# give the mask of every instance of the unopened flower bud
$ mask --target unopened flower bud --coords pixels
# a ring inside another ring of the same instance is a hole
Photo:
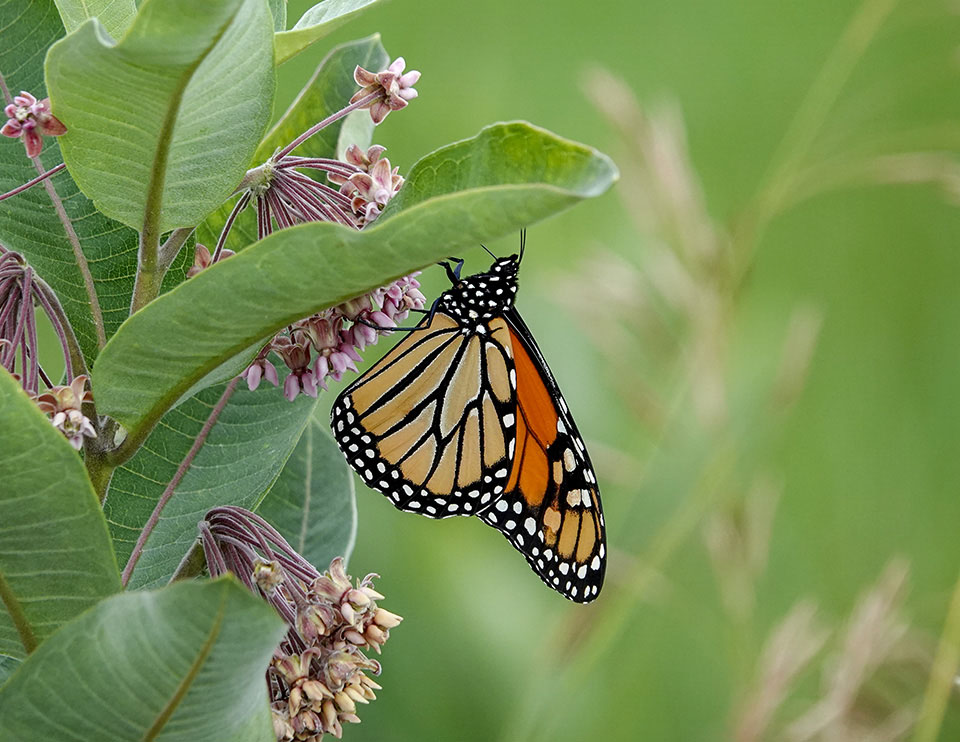
[[[344,692],[342,691],[335,695],[334,701],[339,709],[353,714],[356,710],[355,704],[352,698]]]
[[[264,594],[268,596],[272,595],[273,591],[284,581],[284,574],[280,567],[279,563],[275,561],[258,560],[254,565],[253,576],[254,581]]]
[[[390,629],[399,625],[403,619],[398,615],[378,607],[374,614],[374,621],[376,625],[384,629]]]

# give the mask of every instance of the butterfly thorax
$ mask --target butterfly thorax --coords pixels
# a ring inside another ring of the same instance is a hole
[[[496,316],[500,316],[513,305],[518,286],[517,275],[519,265],[517,256],[510,256],[496,261],[489,271],[460,279],[449,289],[442,294],[438,302],[437,309],[456,319],[466,329],[474,330]]]

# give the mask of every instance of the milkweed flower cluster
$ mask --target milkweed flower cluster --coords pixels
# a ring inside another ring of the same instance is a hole
[[[242,185],[242,193],[226,221],[212,256],[197,254],[194,273],[219,260],[228,252],[223,246],[238,215],[251,204],[256,211],[258,240],[276,230],[307,222],[330,221],[358,231],[372,224],[402,187],[405,180],[384,156],[385,148],[376,144],[365,150],[354,144],[346,149],[343,160],[294,156],[289,153],[307,138],[354,110],[368,109],[375,124],[383,120],[388,112],[405,107],[418,94],[412,86],[419,80],[420,72],[403,72],[405,62],[401,56],[381,72],[373,73],[358,66],[353,77],[361,87],[345,108],[309,129],[262,165],[249,171]],[[347,370],[357,372],[356,363],[362,360],[359,352],[376,343],[381,334],[390,331],[413,310],[422,310],[426,301],[414,273],[351,301],[294,322],[265,345],[241,375],[251,391],[257,389],[263,379],[278,387],[280,378],[269,356],[274,352],[289,370],[283,384],[285,397],[292,401],[301,393],[316,398],[319,388],[326,389],[328,378],[338,381]],[[319,178],[311,177],[303,171],[313,171]]]
[[[51,419],[52,424],[63,432],[73,447],[79,450],[85,437],[95,437],[96,432],[91,420],[82,413],[82,404],[92,402],[91,393],[85,389],[87,378],[84,374],[75,377],[68,335],[71,331],[57,297],[20,254],[0,246],[0,365],[17,378],[25,391]],[[62,386],[54,385],[40,364],[35,311],[37,305],[43,310],[60,341],[68,384]],[[41,395],[39,388],[41,381],[48,390]]]
[[[413,87],[419,80],[421,73],[416,70],[404,73],[405,61],[403,57],[399,57],[384,70],[375,74],[357,65],[354,75],[355,82],[362,87],[350,100],[351,105],[371,96],[376,96],[370,103],[362,106],[369,109],[373,123],[378,124],[392,111],[403,109],[410,101],[417,97],[417,92]]]
[[[319,387],[326,390],[328,377],[338,382],[347,370],[357,372],[356,363],[362,360],[359,352],[377,342],[381,333],[395,327],[407,317],[411,309],[422,309],[426,301],[414,273],[367,294],[294,323],[283,333],[277,335],[263,348],[254,361],[242,374],[250,389],[255,390],[264,378],[277,387],[279,380],[276,369],[267,357],[272,352],[276,353],[288,368],[288,374],[284,382],[284,395],[291,401],[301,393],[316,398]]]
[[[22,138],[28,157],[36,157],[41,153],[43,144],[42,135],[59,136],[66,133],[67,129],[50,111],[49,97],[40,101],[27,91],[21,91],[20,95],[13,98],[13,102],[5,106],[4,113],[8,119],[0,129],[0,134],[12,138]]]
[[[379,676],[381,664],[364,653],[373,650],[379,654],[390,633],[403,619],[377,605],[384,597],[373,588],[374,573],[353,584],[341,557],[336,557],[322,574],[299,554],[262,518],[239,507],[222,507],[209,511],[200,526],[202,544],[212,578],[231,571],[250,589],[272,605],[290,628],[275,652],[266,676],[275,735],[278,742],[317,742],[328,733],[340,738],[343,723],[359,723],[358,706],[375,699],[380,686],[367,673]]]

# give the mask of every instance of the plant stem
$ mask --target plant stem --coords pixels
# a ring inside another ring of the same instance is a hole
[[[150,535],[158,523],[162,511],[173,495],[177,487],[190,467],[194,458],[205,443],[206,439],[235,390],[241,377],[236,377],[230,381],[208,417],[189,450],[162,494],[141,533],[123,571],[121,579],[123,587],[127,585],[137,562]]]
[[[173,230],[160,248],[159,253],[159,261],[163,268],[164,272],[168,269],[178,254],[183,245],[194,231],[196,227],[186,227]]]
[[[84,374],[89,375],[83,354],[68,318],[56,294],[44,280],[35,274],[33,280],[40,295],[40,301],[45,311],[53,316],[58,336],[62,331],[68,352],[68,369],[72,371],[71,380],[73,376]]]
[[[4,200],[20,193],[26,190],[40,182],[46,178],[51,177],[65,168],[65,163],[61,163],[50,170],[17,187],[6,193],[0,195],[0,201]]]
[[[960,578],[957,579],[943,630],[931,670],[926,691],[923,700],[913,738],[913,742],[935,742],[939,735],[946,707],[960,664]]]
[[[146,225],[140,236],[138,259],[138,266],[131,303],[130,314],[132,315],[159,295],[163,277],[163,273],[159,263],[159,241],[160,235],[156,231],[156,224]]]
[[[77,234],[58,194],[53,185],[48,179],[43,179],[43,185],[51,200],[63,226],[73,250],[75,261],[83,279],[91,310],[91,314],[96,331],[98,347],[103,348],[106,343],[105,329],[102,312],[96,291],[95,284]],[[46,173],[39,158],[32,158],[36,170],[43,177]]]
[[[340,110],[332,114],[320,122],[316,124],[300,135],[272,158],[274,160],[278,160],[287,155],[303,142],[310,137],[324,128],[355,110],[357,110],[372,103],[383,96],[383,92],[373,92]]]

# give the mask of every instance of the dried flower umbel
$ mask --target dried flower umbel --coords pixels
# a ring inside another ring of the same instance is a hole
[[[291,627],[276,651],[266,677],[277,742],[319,741],[326,732],[340,738],[343,723],[360,723],[356,707],[376,698],[374,691],[381,687],[365,673],[380,674],[380,664],[363,653],[371,648],[379,654],[392,629],[401,623],[402,618],[376,605],[384,597],[373,588],[372,579],[378,576],[371,573],[354,585],[346,573],[342,557],[335,558],[323,574],[295,552],[276,530],[260,517],[239,507],[222,507],[209,511],[200,526],[201,539],[211,577],[231,571],[252,591],[267,600]]]
[[[370,225],[402,187],[404,180],[384,155],[385,148],[375,144],[365,151],[354,144],[345,151],[344,160],[293,156],[289,153],[306,139],[354,110],[369,109],[374,123],[382,121],[387,112],[405,107],[417,95],[412,86],[419,80],[419,72],[402,73],[405,62],[399,57],[385,70],[374,74],[357,66],[354,77],[362,87],[347,106],[310,129],[275,154],[266,163],[247,172],[241,194],[224,225],[212,257],[198,250],[192,275],[226,255],[225,243],[238,215],[251,204],[256,209],[259,240],[276,230],[307,222],[330,221],[358,231]],[[407,317],[411,310],[422,310],[426,300],[413,273],[365,295],[293,323],[264,346],[242,375],[252,391],[265,379],[277,387],[280,379],[268,356],[275,352],[289,369],[283,385],[286,398],[292,401],[301,393],[316,398],[319,388],[327,389],[326,378],[338,381],[346,370],[357,371],[356,363],[362,360],[360,352]]]

